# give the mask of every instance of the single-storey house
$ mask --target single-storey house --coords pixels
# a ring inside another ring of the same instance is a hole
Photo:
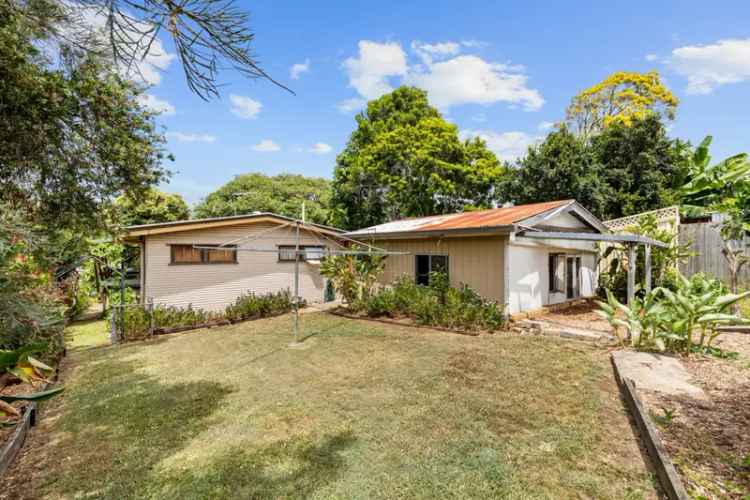
[[[402,275],[408,275],[421,284],[428,284],[433,271],[446,271],[452,285],[467,284],[483,296],[505,305],[507,313],[512,314],[595,294],[598,282],[598,254],[596,242],[607,239],[609,231],[599,219],[574,200],[564,200],[477,211],[399,220],[346,233],[345,236],[376,246],[390,252],[405,252],[409,254],[388,256],[382,281],[387,284]]]
[[[143,302],[151,300],[156,304],[185,307],[189,305],[211,311],[222,310],[242,294],[252,292],[259,294],[294,289],[295,263],[295,244],[299,244],[304,253],[300,256],[299,273],[300,296],[309,303],[323,302],[326,294],[326,280],[319,272],[320,259],[327,250],[341,245],[337,241],[341,231],[331,227],[299,221],[275,214],[258,212],[253,214],[132,226],[127,228],[125,242],[140,245],[140,295]]]

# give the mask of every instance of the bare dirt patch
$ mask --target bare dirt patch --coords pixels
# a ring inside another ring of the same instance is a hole
[[[587,301],[555,309],[547,310],[531,315],[533,319],[549,322],[576,328],[592,330],[609,333],[614,333],[610,324],[595,312],[599,307],[592,301]]]
[[[694,497],[746,499],[750,493],[750,397],[750,335],[737,333],[726,333],[716,345],[726,351],[739,353],[737,359],[723,359],[705,356],[696,356],[682,360],[694,383],[702,388],[708,397],[705,401],[683,396],[672,396],[654,392],[640,391],[643,398],[658,427],[667,448],[682,476],[689,493]]]

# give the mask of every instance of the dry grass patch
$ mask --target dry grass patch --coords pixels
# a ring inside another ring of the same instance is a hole
[[[325,314],[309,314],[303,318],[309,349],[288,349],[292,319],[287,316],[159,338],[153,341],[74,353],[65,370],[66,394],[53,403],[18,466],[11,472],[10,491],[18,497],[85,498],[519,498],[654,498],[654,480],[645,465],[614,381],[606,352],[553,339],[500,334],[469,337],[350,320]]]

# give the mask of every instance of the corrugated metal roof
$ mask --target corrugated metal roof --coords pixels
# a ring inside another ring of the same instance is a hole
[[[355,235],[394,233],[417,231],[432,231],[466,229],[477,229],[510,225],[570,203],[575,200],[562,200],[477,211],[399,220],[358,230],[346,234]]]

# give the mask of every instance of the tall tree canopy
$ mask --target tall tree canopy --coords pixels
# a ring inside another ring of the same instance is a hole
[[[21,211],[36,222],[53,230],[65,228],[83,228],[87,230],[104,227],[109,219],[107,212],[114,197],[125,193],[136,198],[167,175],[162,165],[164,138],[156,130],[152,114],[143,109],[137,102],[139,90],[94,57],[61,59],[53,69],[37,48],[39,31],[6,2],[0,2],[0,139],[0,200],[8,208]]]
[[[328,223],[329,213],[328,208],[331,196],[330,182],[326,179],[290,174],[282,174],[270,177],[260,173],[251,173],[237,176],[229,182],[209,195],[195,209],[195,216],[199,218],[224,216],[250,213],[254,211],[271,212],[295,218],[301,218],[301,209],[304,201],[307,221],[324,224]]]
[[[611,125],[619,124],[630,125],[653,114],[662,119],[673,119],[679,101],[667,87],[663,85],[657,72],[640,73],[619,71],[614,73],[599,83],[576,95],[567,109],[566,116],[569,129],[583,137],[588,138],[604,130]]]
[[[576,199],[602,219],[616,218],[670,205],[678,201],[677,189],[684,180],[686,143],[668,138],[663,125],[655,114],[628,124],[617,122],[589,140],[577,136],[564,127],[552,133],[541,143],[530,148],[528,155],[518,162],[517,168],[510,170],[498,189],[501,200],[519,203],[527,203],[572,198]]]
[[[116,199],[115,204],[117,211],[117,221],[124,226],[169,222],[188,219],[190,215],[190,209],[181,195],[161,192],[153,187],[138,199],[128,196],[122,196]]]
[[[357,127],[351,135],[344,151],[338,156],[334,173],[332,207],[332,221],[343,229],[364,227],[399,218],[454,212],[467,207],[487,207],[492,205],[494,194],[493,186],[501,176],[503,168],[481,139],[460,141],[456,126],[445,121],[437,110],[429,105],[426,92],[412,87],[402,87],[368,103],[367,109],[356,117]]]

